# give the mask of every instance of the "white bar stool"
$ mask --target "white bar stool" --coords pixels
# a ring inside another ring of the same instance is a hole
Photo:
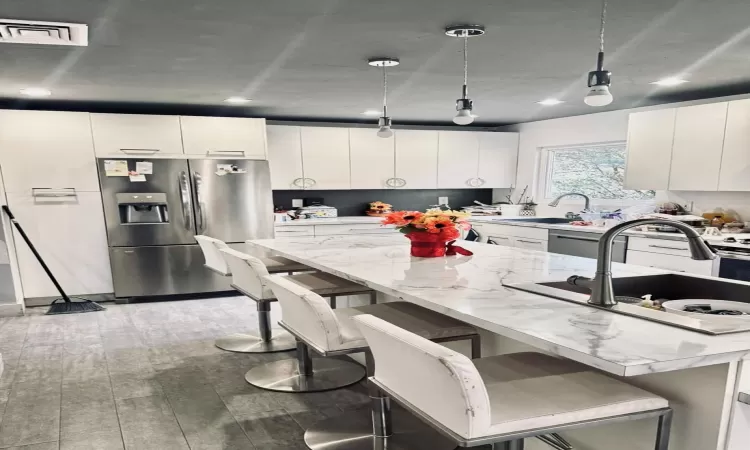
[[[221,249],[230,248],[225,242],[218,239],[203,235],[196,235],[195,238],[201,248],[205,261],[205,267],[223,276],[231,276],[231,271],[223,256],[220,252]],[[277,256],[267,255],[258,255],[251,251],[247,251],[247,253],[262,260],[270,273],[287,273],[291,274],[295,272],[314,271],[311,267],[301,264],[289,259]],[[248,250],[253,248],[246,244]]]
[[[230,248],[221,248],[220,253],[228,265],[232,275],[232,287],[256,302],[258,314],[259,337],[251,334],[237,334],[215,341],[218,347],[226,350],[247,353],[269,353],[293,350],[297,345],[296,340],[289,334],[284,332],[274,337],[272,333],[271,316],[271,303],[277,301],[273,292],[268,286],[264,278],[270,273],[262,260]],[[337,296],[364,294],[369,293],[373,302],[376,294],[369,288],[323,272],[306,272],[285,276],[289,281],[320,295],[328,297],[334,308]]]
[[[330,358],[310,358],[310,349],[322,356],[336,356],[365,352],[367,372],[372,373],[374,364],[366,341],[353,320],[355,316],[369,313],[435,342],[470,340],[473,356],[479,357],[481,352],[480,338],[475,328],[460,321],[407,302],[393,302],[332,310],[320,296],[282,276],[274,275],[265,278],[281,304],[283,318],[279,324],[298,339],[297,359],[273,362],[251,369],[245,379],[255,386],[271,390],[293,392],[336,389],[361,380],[365,375],[365,370],[357,365],[356,377],[340,377],[339,373],[350,372],[352,363]],[[390,416],[387,399],[382,399],[377,390],[369,392],[373,400],[373,413],[358,414],[352,413],[320,422],[306,431],[305,442],[310,449],[341,450],[385,448],[392,450],[428,450],[455,449],[455,444],[422,423],[412,415],[404,414],[402,432],[388,437],[378,434],[384,420]],[[270,383],[262,374],[276,374],[276,379]],[[257,383],[262,378],[265,383]]]
[[[354,318],[369,344],[376,363],[375,374],[369,380],[400,404],[420,417],[461,447],[473,447],[492,444],[494,450],[524,450],[524,438],[542,436],[562,430],[646,418],[659,417],[655,450],[667,450],[672,416],[667,400],[591,369],[579,363],[533,352],[516,353],[485,358],[474,361],[372,315],[361,315]]]

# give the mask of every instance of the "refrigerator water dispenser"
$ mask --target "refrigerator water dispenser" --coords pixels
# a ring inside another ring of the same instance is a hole
[[[120,217],[120,221],[122,225],[133,224],[150,224],[169,223],[169,219],[167,201],[167,197],[165,193],[117,193],[116,196]]]

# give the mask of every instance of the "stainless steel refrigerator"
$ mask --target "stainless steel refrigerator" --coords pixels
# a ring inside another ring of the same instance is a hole
[[[206,293],[231,290],[228,279],[205,268],[203,255],[194,238],[195,234],[204,234],[227,242],[232,248],[243,249],[245,240],[273,238],[273,210],[269,168],[267,161],[248,160],[186,159],[124,159],[98,158],[98,168],[106,222],[110,257],[116,298],[125,299],[135,297]]]

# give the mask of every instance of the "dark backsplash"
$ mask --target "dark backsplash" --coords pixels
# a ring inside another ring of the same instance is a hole
[[[438,197],[448,197],[449,205],[455,209],[472,204],[474,200],[486,203],[492,203],[492,189],[466,189],[410,190],[406,189],[387,190],[273,190],[273,201],[275,206],[290,209],[292,205],[292,199],[317,198],[322,198],[325,205],[338,208],[338,216],[354,216],[363,215],[370,201],[382,201],[393,205],[394,210],[423,210],[438,203]]]

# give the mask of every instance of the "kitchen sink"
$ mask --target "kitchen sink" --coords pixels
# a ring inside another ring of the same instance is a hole
[[[519,222],[537,223],[546,224],[570,224],[571,220],[564,218],[514,218],[512,219],[502,219],[502,221]]]
[[[588,304],[590,291],[583,287],[570,284],[566,281],[520,284],[506,284],[507,287],[604,310],[635,317],[706,334],[716,335],[750,331],[750,317],[746,316],[729,317],[725,316],[689,316],[646,308],[628,302],[626,298],[637,299],[650,293],[653,299],[680,300],[678,299],[727,300],[745,303],[750,303],[750,286],[717,279],[701,278],[675,274],[661,274],[657,275],[613,278],[613,288],[616,296],[624,298],[614,307],[604,307]]]

